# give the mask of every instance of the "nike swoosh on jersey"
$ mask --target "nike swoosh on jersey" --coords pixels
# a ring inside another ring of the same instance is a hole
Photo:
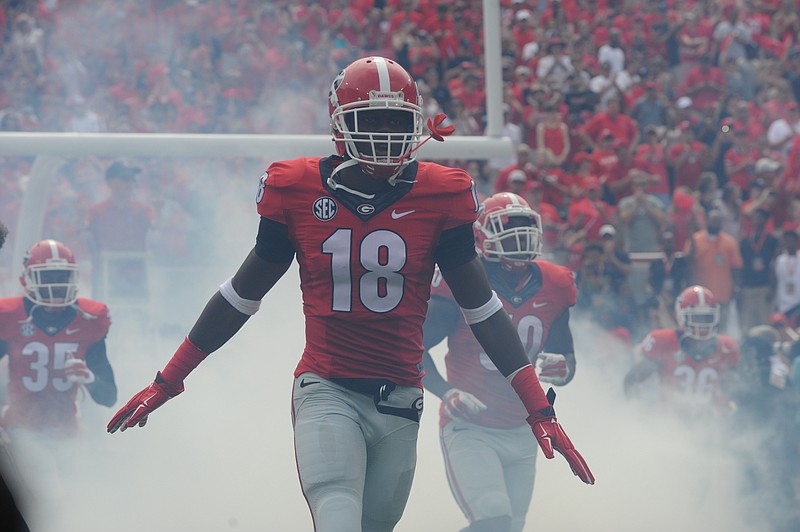
[[[301,379],[300,387],[303,388],[310,385],[315,384],[317,384],[321,381],[305,381],[305,379],[303,379],[302,381]]]
[[[391,215],[392,219],[398,219],[413,213],[415,212],[415,210],[411,210],[403,212],[399,212],[399,214],[396,210],[392,210]]]
[[[68,327],[65,331],[65,332],[67,335],[71,335],[76,333],[80,331],[80,329],[70,329]]]
[[[533,308],[540,308],[547,305],[548,303],[549,302],[536,303],[538,302],[533,302],[532,304]]]

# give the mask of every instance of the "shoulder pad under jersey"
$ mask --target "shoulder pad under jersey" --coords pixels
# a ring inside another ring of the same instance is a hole
[[[300,158],[273,162],[267,169],[262,178],[267,187],[283,188],[289,187],[301,182],[306,182],[306,178],[311,174],[318,180],[320,179],[319,170],[319,164],[320,158],[308,158],[304,157]]]

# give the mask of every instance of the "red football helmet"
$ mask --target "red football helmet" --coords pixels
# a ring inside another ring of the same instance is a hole
[[[691,338],[701,340],[712,338],[717,332],[717,326],[720,320],[720,307],[713,293],[703,286],[695,285],[684,290],[676,299],[675,310],[678,325],[685,335]]]
[[[474,227],[478,252],[487,261],[502,263],[507,269],[521,269],[525,267],[541,253],[542,245],[541,216],[521,197],[513,193],[503,192],[489,197],[482,203],[480,213]]]
[[[20,281],[25,289],[26,296],[37,305],[48,307],[65,307],[71,305],[77,300],[78,283],[78,270],[73,253],[67,246],[60,242],[53,240],[43,240],[34,244],[27,252],[23,262],[24,266]]]
[[[329,94],[329,110],[332,131],[338,154],[342,156],[346,154],[357,163],[366,174],[382,179],[393,179],[400,174],[404,167],[416,158],[416,149],[423,131],[422,100],[415,81],[405,69],[393,60],[375,56],[359,59],[342,70],[333,81]],[[367,113],[382,110],[396,111],[398,120],[392,120],[394,127],[374,130]]]

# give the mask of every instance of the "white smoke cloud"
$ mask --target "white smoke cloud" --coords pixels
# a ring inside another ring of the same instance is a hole
[[[261,309],[234,339],[204,362],[186,381],[186,392],[157,411],[146,426],[109,436],[104,427],[115,410],[149,382],[170,356],[219,284],[233,272],[253,244],[257,223],[251,200],[259,171],[250,171],[252,178],[212,185],[211,193],[234,203],[215,218],[214,232],[204,237],[220,247],[209,247],[209,257],[193,276],[183,273],[153,294],[153,318],[142,333],[129,310],[112,308],[113,324],[108,344],[119,387],[119,402],[112,410],[97,406],[87,398],[82,404],[86,429],[81,438],[57,450],[61,471],[28,501],[33,529],[51,532],[140,531],[143,525],[155,530],[232,531],[305,531],[313,529],[295,470],[290,414],[292,373],[303,347],[303,324],[297,270],[293,267],[266,298]],[[768,529],[756,498],[747,492],[739,456],[758,459],[758,445],[740,435],[732,451],[729,437],[710,426],[691,427],[623,398],[622,380],[631,358],[620,346],[598,346],[594,328],[574,322],[579,366],[575,381],[558,392],[557,409],[561,422],[598,477],[596,486],[586,486],[573,476],[561,456],[549,461],[539,457],[535,492],[525,530],[622,532],[631,531],[717,530],[757,532]],[[420,433],[418,466],[413,490],[398,532],[456,531],[467,525],[447,486],[438,439],[438,400],[429,393]]]

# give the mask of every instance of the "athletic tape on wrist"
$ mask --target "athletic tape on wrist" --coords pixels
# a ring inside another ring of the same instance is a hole
[[[224,282],[219,288],[219,292],[225,299],[229,303],[238,311],[247,315],[254,315],[259,309],[261,304],[261,300],[250,300],[242,298],[235,290],[232,284],[232,277]]]
[[[475,324],[484,321],[503,308],[503,305],[499,298],[494,290],[492,290],[492,295],[489,300],[478,308],[470,309],[460,308],[463,314],[466,322],[469,325]]]

